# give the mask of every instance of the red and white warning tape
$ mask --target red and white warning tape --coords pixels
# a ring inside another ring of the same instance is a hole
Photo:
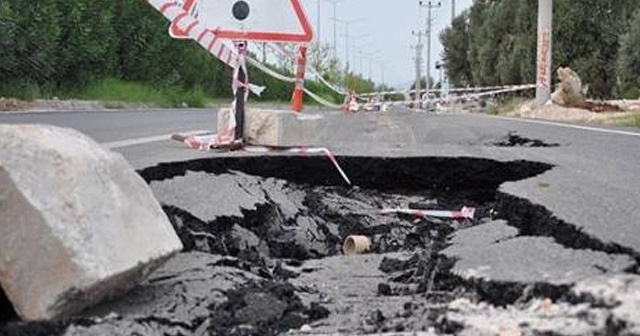
[[[283,148],[263,146],[252,146],[244,146],[238,150],[251,153],[289,153],[303,155],[325,154],[329,160],[330,160],[341,176],[348,185],[351,185],[351,181],[341,167],[333,154],[328,148],[320,147],[301,147]],[[193,135],[186,138],[184,142],[189,148],[204,151],[209,151],[211,148],[223,143],[216,133],[204,133],[203,134]]]
[[[329,88],[335,92],[341,95],[347,95],[347,92],[340,88],[328,82],[314,67],[307,63],[306,70],[307,72],[313,75],[321,82]],[[274,51],[278,53],[282,56],[290,60],[294,60],[296,59],[295,55],[289,52],[286,48],[284,44],[280,43],[269,43],[268,46]]]
[[[295,78],[286,76],[279,73],[271,69],[265,65],[251,57],[247,55],[246,60],[252,65],[266,74],[274,78],[286,82],[293,83],[297,82]],[[341,107],[340,105],[334,104],[320,97],[305,87],[303,87],[304,92],[317,102],[322,105],[331,108],[336,109],[340,109]]]
[[[435,217],[440,218],[465,219],[473,219],[475,214],[475,208],[464,207],[459,211],[428,210],[407,209],[397,208],[387,208],[380,211],[381,214],[404,214],[421,217]]]
[[[196,19],[197,15],[194,8],[195,5],[193,1],[188,1],[183,4],[179,1],[173,0],[145,0],[165,16],[171,23],[170,32],[174,32],[173,36],[177,38],[184,38],[187,36],[194,40],[211,54],[234,69],[237,69],[240,64],[239,56],[235,49],[225,41],[217,37],[214,32],[208,29]],[[273,77],[282,81],[295,83],[296,79],[282,75],[270,69],[251,57],[246,56],[246,60],[260,70]],[[304,88],[304,92],[320,104],[330,108],[339,109],[339,105],[333,104]],[[263,88],[249,84],[251,91],[259,95]]]
[[[291,153],[303,155],[316,154],[322,154],[326,155],[333,164],[347,184],[351,185],[351,181],[346,174],[339,164],[337,160],[333,154],[329,149],[322,147],[304,147],[284,148],[280,148],[260,146],[245,146],[242,150],[247,152],[258,153]]]
[[[217,37],[213,32],[209,30],[189,13],[173,0],[146,0],[150,4],[164,15],[176,27],[185,33],[213,55],[224,63],[235,69],[238,65],[238,55],[233,48],[228,45],[222,40]]]

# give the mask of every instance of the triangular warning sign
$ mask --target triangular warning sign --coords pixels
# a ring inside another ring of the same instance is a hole
[[[305,12],[299,0],[178,0],[177,3],[181,4],[185,10],[219,38],[234,40],[270,41],[307,43],[313,39],[313,31]],[[187,38],[182,28],[172,24],[170,34],[176,38]]]

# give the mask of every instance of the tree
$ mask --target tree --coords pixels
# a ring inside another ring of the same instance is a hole
[[[5,0],[0,3],[0,43],[2,47],[0,51],[0,68],[3,81],[17,81],[21,83],[43,83],[54,77],[57,66],[56,52],[60,36],[59,21],[60,15],[55,0],[46,0],[31,2],[26,6],[22,0]]]
[[[67,85],[83,85],[112,74],[117,67],[117,43],[119,39],[114,24],[116,20],[115,1],[111,0],[81,0],[73,1],[57,0],[57,6],[60,11],[61,18],[59,22],[61,46],[58,50],[58,57],[59,61],[57,65],[58,80]]]
[[[635,16],[632,18],[629,32],[623,36],[619,52],[619,56],[617,64],[617,73],[620,81],[622,92],[625,98],[634,99],[640,97],[640,14],[640,10],[637,10]]]
[[[442,58],[449,77],[453,85],[460,87],[465,86],[472,82],[472,78],[471,67],[468,58],[469,34],[469,19],[468,12],[466,11],[454,19],[452,26],[443,31],[440,35],[440,40],[444,49],[442,54]]]
[[[443,58],[447,69],[455,85],[459,85],[467,79],[468,84],[478,86],[534,83],[536,74],[537,12],[537,0],[476,0],[470,9],[459,16],[451,27],[440,36],[444,47]],[[635,61],[627,61],[618,56],[623,36],[630,29],[637,28],[639,23],[630,21],[633,12],[640,7],[640,1],[598,0],[554,0],[553,67],[568,66],[575,70],[590,87],[590,96],[599,98],[612,97],[619,91],[616,73],[621,77],[621,82],[629,83],[629,79],[622,80],[620,68],[634,68]],[[461,58],[466,53],[466,62]],[[626,44],[632,46],[635,41]]]

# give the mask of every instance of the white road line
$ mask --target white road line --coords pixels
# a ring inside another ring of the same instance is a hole
[[[549,121],[518,118],[498,116],[494,116],[478,115],[483,117],[500,119],[528,123],[545,125],[561,127],[566,128],[570,128],[596,132],[614,134],[632,136],[640,137],[640,133],[619,130],[615,130],[600,128],[586,126],[567,124]]]
[[[163,135],[137,138],[121,140],[110,142],[101,143],[102,146],[108,149],[114,149],[132,146],[144,144],[161,141],[167,140],[171,139],[172,134],[167,134]],[[198,131],[180,132],[180,134],[187,136],[203,133],[210,132],[200,130]]]

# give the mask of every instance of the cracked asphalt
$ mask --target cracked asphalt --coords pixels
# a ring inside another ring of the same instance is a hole
[[[180,238],[193,239],[192,252],[185,252],[157,272],[147,282],[122,299],[99,306],[74,321],[43,328],[69,335],[126,331],[150,334],[158,330],[171,334],[250,334],[256,332],[302,334],[358,334],[420,332],[427,334],[500,334],[515,330],[525,334],[552,332],[559,334],[639,334],[640,284],[638,273],[640,251],[640,132],[624,129],[597,129],[473,115],[431,115],[400,110],[385,114],[342,115],[330,111],[320,122],[322,143],[343,159],[346,172],[364,185],[362,193],[337,186],[301,187],[301,180],[321,181],[310,176],[321,166],[314,163],[313,170],[280,175],[253,168],[208,172],[201,162],[214,158],[233,160],[255,156],[244,153],[218,154],[192,151],[172,141],[143,141],[115,149],[148,179],[161,203],[178,211],[173,226],[190,228]],[[103,112],[0,115],[0,122],[39,122],[79,128],[103,143],[161,135],[177,131],[213,129],[215,114],[210,111]],[[359,207],[376,205],[370,200],[395,199],[398,204],[427,200],[440,197],[444,206],[472,201],[487,209],[475,223],[444,223],[447,229],[440,229],[434,221],[432,231],[384,231],[396,222],[358,215],[364,226],[356,226],[350,216]],[[273,318],[289,321],[284,325],[251,317],[237,320],[263,329],[219,329],[212,314],[234,297],[229,291],[253,281],[283,281],[294,286],[295,299],[282,299],[283,290],[260,284],[259,297],[275,295],[272,301],[246,297],[239,302],[269,305],[280,297],[282,311]],[[408,235],[423,235],[422,245],[392,249],[387,246],[374,254],[349,258],[339,255],[339,239],[350,231],[366,230],[407,240]],[[500,174],[523,169],[517,162],[546,165],[518,178],[500,180],[486,200],[460,193],[447,198],[425,185],[468,183],[469,176],[489,184]],[[361,158],[439,158],[431,161],[409,161],[400,170],[409,174],[406,181],[394,176],[406,190],[370,195],[368,187],[381,189],[366,181],[385,161],[361,162]],[[193,233],[214,223],[230,229],[219,236],[195,240]],[[181,277],[178,295],[186,304],[178,309],[161,308],[172,303],[170,285],[161,285]],[[461,173],[442,180],[421,176],[454,170],[442,159],[460,160]],[[256,219],[282,222],[265,230],[255,228]],[[298,254],[284,256],[281,241],[297,246]],[[509,147],[509,134],[526,140]],[[318,204],[339,204],[345,207],[320,210]],[[159,166],[174,171],[159,179]],[[321,239],[306,245],[309,231]],[[316,313],[318,305],[329,311],[329,316]],[[197,281],[203,277],[214,280],[219,273],[224,281]],[[391,259],[399,266],[382,270]],[[33,326],[18,326],[16,330],[35,330]],[[411,179],[420,182],[411,190]]]

